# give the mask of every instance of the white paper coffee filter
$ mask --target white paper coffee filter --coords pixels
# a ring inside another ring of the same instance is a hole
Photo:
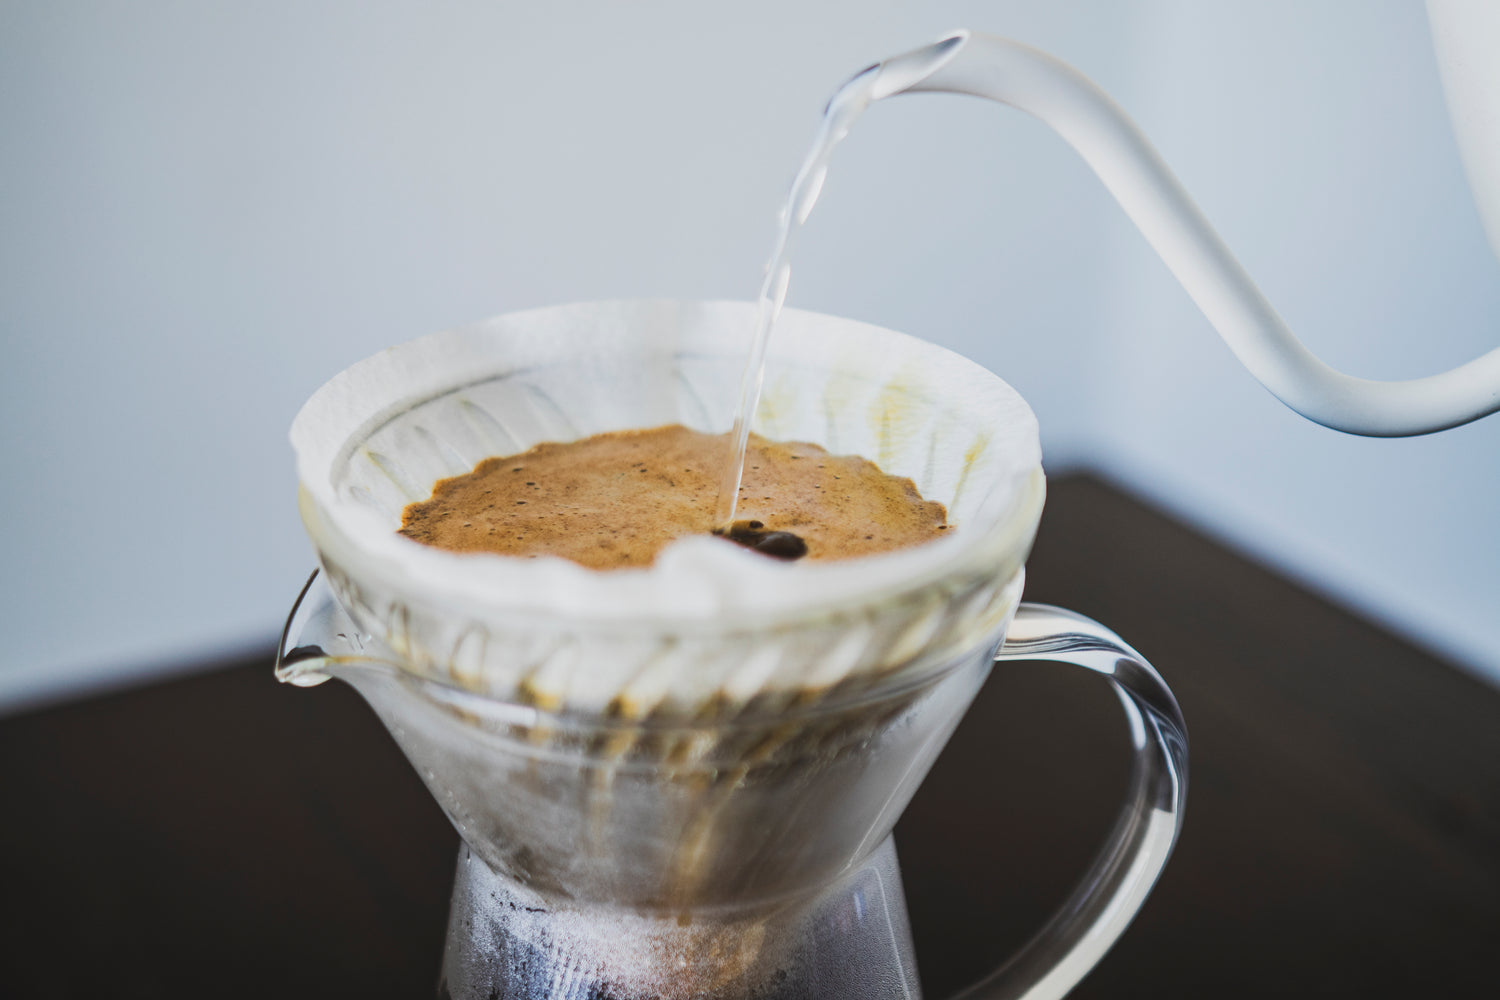
[[[292,425],[304,520],[335,591],[355,621],[388,643],[414,670],[497,696],[529,698],[546,707],[631,712],[700,707],[709,699],[738,705],[771,692],[819,690],[950,656],[1003,627],[1019,596],[1019,573],[1039,516],[1043,491],[1036,421],[1021,397],[987,370],[930,343],[857,322],[787,309],[774,334],[755,431],[773,439],[811,441],[836,454],[861,454],[949,507],[949,536],[916,548],[843,562],[783,564],[710,536],[679,540],[647,568],[597,571],[557,558],[523,559],[439,551],[396,534],[405,505],[429,497],[436,480],[469,471],[480,459],[609,431],[677,423],[712,433],[728,430],[755,313],[753,304],[646,300],[564,306],[514,314],[395,346],[344,371],[315,393]]]

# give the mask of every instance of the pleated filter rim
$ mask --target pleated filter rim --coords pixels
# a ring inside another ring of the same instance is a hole
[[[418,544],[396,533],[405,504],[428,497],[435,480],[466,472],[486,456],[516,454],[541,441],[570,441],[605,431],[678,424],[709,432],[727,431],[756,308],[750,303],[641,300],[560,306],[512,314],[390,348],[343,371],[313,395],[292,426],[304,521],[345,608],[400,653],[471,688],[504,694],[522,682],[566,690],[577,667],[549,633],[652,634],[707,641],[826,619],[848,630],[851,609],[864,609],[868,642],[913,641],[882,631],[895,625],[881,607],[958,600],[969,579],[992,576],[1000,587],[1018,571],[1034,531],[1043,491],[1036,420],[1020,396],[992,373],[936,345],[854,321],[787,309],[769,348],[767,383],[754,428],[771,439],[813,441],[835,454],[861,454],[949,508],[949,536],[915,548],[843,562],[780,563],[706,536],[671,544],[649,568],[595,571],[558,558],[523,559],[453,553]],[[747,692],[772,681],[788,656],[749,652],[728,668]],[[496,679],[494,638],[503,632],[506,661],[536,661]],[[678,653],[702,659],[704,648],[689,641]],[[673,651],[657,641],[648,656],[670,659]],[[818,641],[857,645],[840,631]],[[853,654],[854,670],[870,656]]]

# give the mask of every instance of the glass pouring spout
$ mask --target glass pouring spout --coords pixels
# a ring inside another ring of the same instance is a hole
[[[1500,410],[1500,347],[1441,374],[1401,381],[1366,380],[1339,372],[1317,358],[1294,336],[1200,211],[1139,128],[1111,98],[1083,74],[1045,52],[999,37],[961,30],[924,48],[889,59],[854,78],[867,81],[871,100],[900,93],[945,92],[982,97],[1026,111],[1053,129],[1084,159],[1143,234],[1241,363],[1283,403],[1315,422],[1347,433],[1383,437],[1425,434],[1464,424]],[[1480,177],[1470,156],[1470,177]]]

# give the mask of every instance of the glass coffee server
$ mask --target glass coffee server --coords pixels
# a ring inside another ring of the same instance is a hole
[[[1101,625],[1064,610],[1020,602],[1025,561],[1045,495],[1035,421],[1022,399],[991,373],[934,345],[849,320],[789,311],[772,347],[760,430],[779,439],[815,440],[869,457],[949,507],[952,532],[925,546],[842,563],[782,564],[709,537],[679,541],[646,570],[599,573],[558,560],[505,560],[432,550],[395,534],[403,505],[482,457],[613,428],[707,421],[703,400],[732,398],[753,304],[644,301],[560,307],[523,313],[400,346],[350,368],[314,395],[295,424],[301,511],[322,563],[290,616],[277,669],[280,679],[305,686],[336,677],[354,686],[375,709],[462,836],[441,985],[450,997],[909,997],[920,996],[891,829],[996,661],[1049,659],[1099,672],[1120,694],[1133,746],[1132,781],[1116,827],[1070,900],[1030,945],[971,995],[1059,997],[1082,977],[1128,924],[1167,861],[1179,827],[1186,788],[1186,734],[1174,697],[1147,662]]]

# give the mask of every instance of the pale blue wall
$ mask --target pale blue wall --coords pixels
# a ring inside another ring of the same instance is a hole
[[[266,642],[312,561],[295,515],[287,426],[302,398],[337,369],[389,343],[513,308],[616,296],[749,297],[768,247],[775,209],[829,92],[855,68],[962,24],[1016,36],[1079,64],[1140,117],[1297,329],[1334,362],[1377,376],[1430,371],[1494,343],[1498,280],[1466,205],[1419,11],[1402,4],[1218,5],[1059,2],[666,4],[183,4],[0,4],[0,319],[8,359],[0,369],[0,467],[6,468],[0,702],[18,703]],[[876,109],[847,142],[796,259],[790,302],[908,330],[960,349],[1015,382],[1040,413],[1051,466],[1094,460],[1227,535],[1500,675],[1500,636],[1493,628],[1426,628],[1439,604],[1492,605],[1500,586],[1474,553],[1495,553],[1497,424],[1423,442],[1355,442],[1297,422],[1236,369],[1081,164],[1036,122],[975,101],[919,96]],[[1246,139],[1208,99],[1216,89],[1245,106],[1266,95]],[[1281,43],[1271,62],[1250,50],[1258,38]],[[1416,512],[1420,532],[1380,532]],[[1181,391],[1185,373],[1208,375],[1206,390]],[[1335,47],[1326,43],[1341,23],[1360,26]]]
[[[1288,324],[1314,352],[1345,372],[1370,378],[1408,378],[1435,373],[1500,345],[1500,268],[1485,239],[1450,132],[1423,8],[1411,3],[1316,3],[1276,0],[1251,4],[1138,3],[1139,33],[1155,40],[1130,73],[1139,120]],[[1276,565],[1433,648],[1500,680],[1500,416],[1424,439],[1370,440],[1328,432],[1291,413],[1247,376],[1139,237],[1126,231],[1113,242],[1107,387],[1096,457],[1117,478]]]

